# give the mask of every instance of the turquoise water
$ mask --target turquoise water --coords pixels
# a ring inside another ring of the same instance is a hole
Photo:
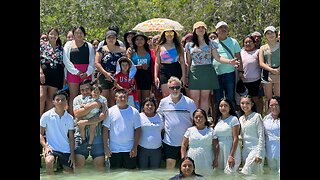
[[[45,173],[45,167],[42,168],[40,174],[40,179],[43,180],[86,180],[107,180],[111,179],[120,180],[167,180],[171,177],[177,174],[179,171],[178,169],[172,170],[161,169],[153,170],[127,170],[125,169],[111,170],[104,172],[98,172],[93,168],[92,164],[91,159],[88,159],[84,168],[80,170],[76,170],[75,174],[63,173],[58,173],[49,177]],[[218,172],[213,170],[208,172],[203,171],[196,172],[202,175],[208,180],[233,180],[238,179],[251,180],[255,179],[260,180],[279,180],[280,178],[278,174],[275,174],[268,171],[267,166],[265,169],[265,173],[261,175],[257,176],[254,175],[250,176],[246,176],[238,174],[239,175],[227,175],[222,172]]]

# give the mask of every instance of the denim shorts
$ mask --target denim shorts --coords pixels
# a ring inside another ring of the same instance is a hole
[[[89,153],[88,146],[88,142],[85,142],[79,145],[76,144],[75,150],[75,154],[80,154],[84,156],[86,160],[88,158],[89,154],[91,155],[92,159],[96,159],[94,158],[101,156],[105,156],[104,151],[103,143],[96,144],[92,144],[92,147],[90,152]]]

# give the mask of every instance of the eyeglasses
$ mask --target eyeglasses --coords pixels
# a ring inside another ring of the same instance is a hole
[[[181,88],[181,86],[172,86],[170,87],[169,85],[169,89],[174,90],[180,90]]]
[[[172,31],[166,31],[165,34],[167,36],[171,35],[169,36],[174,36],[174,32]]]

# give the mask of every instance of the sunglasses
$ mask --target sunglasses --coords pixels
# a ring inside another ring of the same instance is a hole
[[[169,36],[174,36],[174,32],[172,31],[166,31],[165,34],[167,36],[171,35]]]
[[[169,89],[174,90],[180,90],[181,88],[181,86],[172,86],[170,87],[169,85]]]

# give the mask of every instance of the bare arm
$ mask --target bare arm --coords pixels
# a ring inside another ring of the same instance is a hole
[[[219,151],[220,151],[219,147],[219,143],[218,139],[213,139],[212,141],[214,153],[214,159],[213,166],[214,168],[218,167],[218,163]]]
[[[69,161],[71,161],[70,165],[73,167],[75,167],[75,143],[74,134],[74,130],[68,130],[68,134],[70,149],[70,154]]]
[[[182,72],[181,82],[182,80],[183,84],[184,85],[186,84],[186,80],[187,76],[186,73],[187,75],[186,70],[186,64],[184,56],[184,51],[181,47],[181,52],[183,52],[179,54],[179,59]]]
[[[133,158],[131,157],[136,157],[137,155],[137,149],[139,142],[141,131],[141,127],[137,128],[134,130],[134,143],[132,148],[130,152],[130,157]]]
[[[233,141],[230,153],[228,159],[229,166],[232,168],[233,166],[234,168],[235,162],[234,155],[235,155],[238,145],[238,137],[240,128],[240,124],[237,125],[232,127],[232,131]]]
[[[216,60],[221,63],[228,64],[234,65],[232,66],[238,65],[241,63],[239,62],[238,62],[236,58],[230,60],[219,55],[217,49],[212,49],[212,55],[214,58]]]
[[[181,146],[181,151],[180,149],[181,153],[181,159],[185,157],[186,157],[186,150],[189,144],[189,138],[183,137],[182,145]]]
[[[109,129],[107,127],[103,126],[103,140],[104,148],[105,156],[110,157],[111,157],[112,152],[111,151],[109,147]]]
[[[160,67],[160,57],[161,59],[160,54],[160,45],[157,50],[155,52],[156,58],[154,70],[154,81],[156,86],[158,87],[159,85],[159,80],[158,76]]]

